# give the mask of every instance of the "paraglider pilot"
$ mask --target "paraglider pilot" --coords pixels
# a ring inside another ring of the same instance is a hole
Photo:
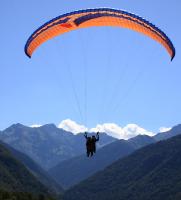
[[[96,142],[99,141],[99,132],[97,132],[96,136],[93,135],[92,137],[88,137],[87,134],[87,132],[85,132],[84,136],[86,139],[86,143],[87,153],[87,157],[92,156],[93,156],[93,153],[96,153]]]

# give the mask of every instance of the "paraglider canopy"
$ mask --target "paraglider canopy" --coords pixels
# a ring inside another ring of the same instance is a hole
[[[171,58],[171,61],[175,55],[175,49],[171,41],[164,32],[146,20],[134,14],[125,11],[107,8],[98,8],[96,9],[89,9],[76,11],[61,15],[49,21],[36,30],[29,38],[25,46],[25,52],[28,57],[31,57],[33,53],[41,44],[50,39],[54,37],[70,31],[75,30],[81,28],[86,28],[94,26],[115,26],[119,27],[126,28],[136,31],[148,36],[158,42],[165,47]]]

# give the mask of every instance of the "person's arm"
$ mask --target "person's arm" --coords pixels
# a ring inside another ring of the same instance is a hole
[[[96,137],[96,141],[99,141],[99,132],[97,132]]]
[[[87,132],[86,133],[85,131],[84,136],[87,140]]]

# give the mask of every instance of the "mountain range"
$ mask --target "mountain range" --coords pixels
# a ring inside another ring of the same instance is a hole
[[[95,173],[103,169],[117,160],[123,157],[128,155],[137,149],[149,144],[153,143],[156,141],[154,139],[148,136],[141,136],[141,135],[128,140],[119,140],[105,146],[101,148],[97,151],[96,155],[88,159],[85,155],[77,156],[68,160],[64,161],[52,168],[48,171],[51,176],[62,186],[66,189],[72,186],[89,177]]]
[[[49,170],[49,174],[62,186],[66,189],[73,186],[81,181],[86,179],[94,174],[99,171],[110,165],[117,160],[134,152],[135,150],[152,143],[169,138],[173,136],[181,134],[181,125],[177,125],[170,130],[166,132],[157,134],[153,137],[151,137],[144,135],[139,135],[135,137],[128,140],[121,140],[113,142],[112,143],[105,146],[97,151],[96,156],[90,159],[86,158],[85,155],[77,156],[65,161],[61,162],[54,167]]]
[[[75,156],[83,154],[85,151],[85,140],[82,134],[75,135],[72,133],[56,127],[54,124],[47,124],[38,128],[34,128],[28,127],[18,123],[11,126],[6,129],[0,133],[0,140],[8,144],[17,150],[26,154],[31,158],[43,168],[47,170],[48,169],[54,166],[60,162],[71,158]],[[116,139],[104,133],[101,134],[101,139],[98,144],[98,148],[110,143],[116,140]]]
[[[32,128],[19,124],[15,124],[0,132],[0,139],[4,141],[0,143],[0,198],[3,190],[10,192],[29,192],[29,194],[42,194],[47,195],[60,193],[59,199],[62,199],[62,186],[67,190],[64,195],[64,200],[83,199],[102,199],[108,200],[112,199],[149,200],[162,200],[160,199],[176,200],[180,198],[179,187],[181,186],[180,167],[181,136],[175,136],[181,134],[181,125],[177,125],[170,130],[164,133],[159,133],[152,137],[140,135],[128,140],[117,140],[101,132],[101,138],[96,155],[88,159],[85,154],[85,143],[83,133],[76,135],[58,128],[52,124],[48,124],[38,128]],[[49,174],[36,163],[42,164],[44,168],[49,169]],[[57,148],[63,151],[54,151]],[[29,153],[33,158],[27,157]],[[54,163],[49,165],[50,160]],[[36,159],[40,160],[38,163]]]
[[[181,135],[179,135],[167,140],[164,140],[147,146],[135,151],[130,155],[118,160],[108,167],[102,171],[97,173],[93,176],[84,181],[70,189],[65,192],[63,200],[93,200],[110,200],[114,199],[119,200],[123,200],[127,199],[132,200],[179,200],[181,199],[181,153]]]

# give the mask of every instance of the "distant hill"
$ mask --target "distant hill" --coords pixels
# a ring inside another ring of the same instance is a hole
[[[4,143],[0,141],[1,146],[2,145],[9,150],[14,157],[14,158],[18,160],[25,165],[25,166],[41,183],[47,187],[49,192],[53,194],[58,194],[63,192],[63,190],[58,183],[54,182],[56,181],[50,177],[50,175],[36,163],[30,158],[26,155],[16,150],[7,144]]]
[[[26,192],[34,194],[40,194],[49,195],[48,189],[33,176],[29,171],[21,162],[16,159],[15,158],[9,150],[1,144],[0,145],[0,190],[3,190],[11,192]]]
[[[54,166],[60,162],[64,160],[69,159],[75,156],[80,155],[85,152],[85,143],[84,139],[83,134],[74,135],[71,133],[58,128],[53,124],[49,124],[42,126],[38,128],[33,128],[25,126],[21,124],[14,124],[0,133],[0,139],[14,148],[26,154],[30,157],[36,162],[44,169],[48,169]],[[116,140],[116,139],[109,136],[105,134],[102,134],[102,139],[97,146],[101,147],[112,142]]]
[[[146,135],[138,135],[138,136],[131,138],[128,140],[127,141],[134,149],[138,149],[150,144],[154,143],[155,142],[156,142],[154,138]]]
[[[96,155],[91,158],[88,158],[84,155],[78,156],[63,162],[54,167],[49,170],[50,175],[60,184],[66,189],[72,186],[89,177],[95,173],[103,169],[107,166],[111,164],[115,161],[131,153],[137,149],[149,144],[150,144],[156,141],[152,138],[148,136],[141,136],[141,135],[127,141],[125,140],[120,140],[112,143],[102,148],[97,151]]]
[[[154,137],[155,140],[158,141],[170,138],[174,136],[179,135],[181,134],[181,124],[178,125],[173,127],[171,130],[164,132],[156,134]]]
[[[127,200],[125,199],[134,200],[181,200],[181,137],[180,135],[170,139],[161,141],[157,143],[149,145],[140,149],[136,151],[130,155],[124,158],[119,160],[108,167],[104,170],[98,173],[67,191],[64,196],[64,200],[93,200],[110,200],[114,199],[119,200]]]

